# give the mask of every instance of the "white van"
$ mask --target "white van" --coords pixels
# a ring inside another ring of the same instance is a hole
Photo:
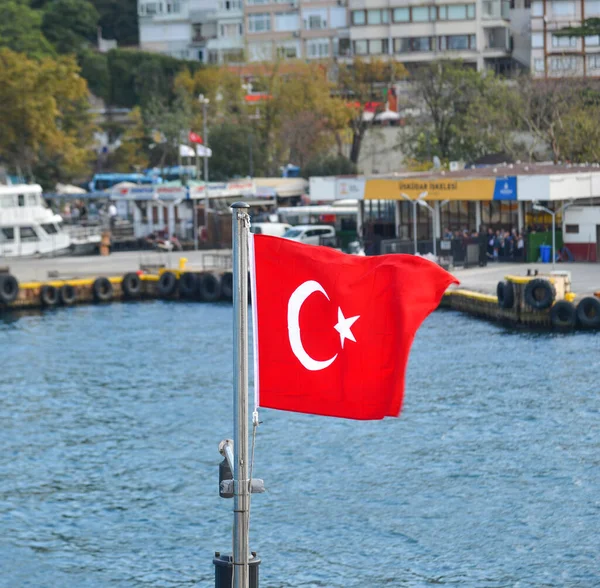
[[[327,225],[299,225],[292,227],[284,233],[283,238],[301,242],[307,244],[311,244],[316,245],[323,244],[323,240],[331,239],[335,239],[335,231],[334,227]]]
[[[265,223],[258,222],[260,223],[252,223],[251,226],[250,231],[255,234],[261,234],[280,237],[284,235],[287,230],[291,228],[291,225],[286,223],[264,222]]]

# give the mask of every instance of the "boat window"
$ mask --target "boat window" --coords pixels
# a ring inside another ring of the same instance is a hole
[[[38,241],[39,239],[33,227],[25,226],[20,227],[20,241],[25,242]]]
[[[47,234],[56,234],[58,231],[56,226],[52,223],[48,223],[46,224],[42,224],[41,226]]]
[[[34,206],[38,204],[38,198],[36,194],[28,194],[26,199],[28,207],[29,206]]]
[[[25,196],[21,194],[19,194],[18,197],[18,206],[20,207],[24,207],[25,203]]]
[[[4,227],[0,229],[0,242],[7,243],[5,242],[10,242],[14,241],[14,228],[10,227]]]

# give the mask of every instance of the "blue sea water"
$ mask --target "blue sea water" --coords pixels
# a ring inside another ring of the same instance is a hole
[[[260,587],[342,588],[447,585],[485,587],[600,586],[600,359],[600,336],[592,333],[563,335],[518,333],[451,312],[433,313],[416,337],[409,364],[402,418],[375,422],[360,422],[264,410],[256,441],[255,476],[264,478],[268,493],[252,496],[251,547],[262,557]],[[232,435],[232,306],[156,302],[68,308],[36,315],[5,316],[0,322],[0,587],[165,587],[214,585],[213,552],[231,552],[232,502],[218,497],[218,441]]]

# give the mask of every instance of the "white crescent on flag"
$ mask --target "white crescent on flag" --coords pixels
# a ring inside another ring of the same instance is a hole
[[[329,296],[320,284],[313,280],[309,280],[300,285],[291,295],[288,304],[288,331],[290,346],[295,356],[306,369],[312,371],[319,371],[327,368],[337,359],[338,353],[328,360],[320,361],[316,360],[309,355],[304,348],[301,339],[301,334],[299,322],[299,315],[303,304],[310,295],[316,292],[320,292],[329,300]],[[355,342],[357,341],[350,329],[353,323],[361,317],[357,316],[346,319],[338,306],[338,323],[333,327],[340,333],[340,342],[343,350],[345,338]]]

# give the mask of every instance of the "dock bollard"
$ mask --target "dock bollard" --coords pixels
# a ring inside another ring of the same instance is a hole
[[[216,551],[213,560],[215,567],[215,588],[231,588],[233,579],[233,556],[229,554],[222,554]],[[259,588],[259,566],[261,561],[255,552],[251,552],[251,556],[248,563],[249,567],[249,588]]]

